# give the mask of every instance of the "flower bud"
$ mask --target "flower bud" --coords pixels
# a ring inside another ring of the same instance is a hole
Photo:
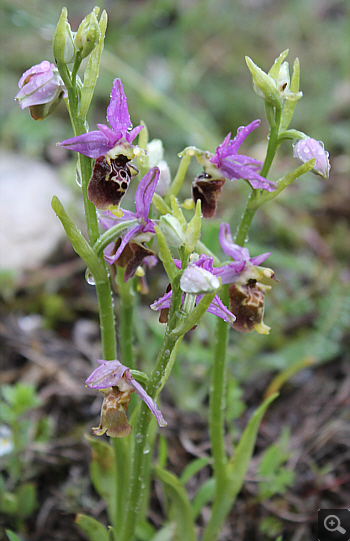
[[[182,226],[179,221],[175,216],[168,214],[161,216],[159,223],[159,227],[164,235],[166,240],[169,245],[174,247],[179,248],[184,245],[185,241],[185,237],[184,232]]]
[[[197,243],[201,235],[201,223],[202,219],[201,210],[201,202],[199,199],[196,204],[195,214],[188,225],[185,235],[185,240],[186,250],[190,253],[194,251]]]
[[[100,35],[100,31],[98,21],[96,15],[98,14],[99,8],[95,8],[92,12],[85,17],[81,23],[76,34],[74,43],[76,48],[80,54],[80,58],[83,59],[89,55],[97,45],[99,41]]]
[[[147,146],[148,165],[150,168],[156,166],[163,158],[164,153],[163,144],[161,140],[159,139],[154,139],[148,143]]]
[[[57,106],[63,97],[67,97],[66,89],[56,67],[48,61],[44,61],[39,64],[33,66],[23,74],[18,84],[20,90],[15,98],[21,109],[28,107],[30,108],[31,115],[34,120],[41,120],[47,117]]]
[[[329,176],[330,167],[329,158],[329,153],[324,149],[324,145],[322,141],[317,141],[313,138],[307,137],[299,140],[293,144],[293,156],[296,157],[301,164],[306,162],[315,157],[316,162],[312,172],[320,176],[326,180]]]
[[[67,64],[73,62],[75,57],[75,48],[74,41],[70,25],[67,20],[67,9],[63,7],[60,18],[53,36],[53,53],[56,63]]]
[[[163,197],[165,196],[170,186],[171,180],[170,170],[167,162],[163,159],[164,153],[163,144],[160,139],[154,139],[147,144],[148,167],[159,166],[160,174],[156,189],[157,194]]]
[[[217,276],[214,275],[206,269],[191,264],[185,269],[180,281],[180,287],[183,292],[198,295],[212,292],[216,290],[220,287],[220,281]]]
[[[288,54],[288,49],[280,54],[267,74],[262,70],[248,57],[246,57],[246,62],[253,78],[253,86],[256,94],[274,105],[282,105],[285,99],[296,101],[302,97],[302,92],[294,92],[290,90],[290,79],[288,62],[284,62],[284,60]]]

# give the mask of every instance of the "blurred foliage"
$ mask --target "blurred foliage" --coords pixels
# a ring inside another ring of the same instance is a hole
[[[286,426],[282,431],[279,441],[274,444],[269,446],[264,452],[263,456],[260,461],[258,472],[262,480],[258,486],[259,497],[263,500],[271,497],[277,494],[284,494],[289,486],[293,484],[295,475],[293,471],[285,467],[284,465],[290,456],[291,453],[287,451],[290,433]]]
[[[297,55],[301,62],[303,99],[297,110],[294,122],[298,128],[323,141],[329,150],[343,150],[350,143],[344,115],[349,114],[349,68],[350,40],[348,31],[349,5],[345,0],[306,0],[287,1],[257,0],[231,2],[227,0],[184,1],[166,0],[100,1],[99,6],[108,10],[109,20],[105,49],[94,105],[96,109],[91,115],[91,125],[103,121],[113,78],[121,77],[128,97],[132,120],[137,124],[141,117],[148,125],[151,136],[163,139],[166,151],[179,151],[188,144],[216,144],[229,132],[263,114],[263,104],[251,91],[251,78],[243,58],[247,54],[264,69],[268,69],[281,51],[290,47],[290,64]],[[13,101],[19,76],[29,67],[45,58],[52,61],[51,38],[62,7],[67,6],[72,29],[76,31],[80,21],[95,3],[81,1],[3,0],[0,28],[2,56],[1,80],[2,106],[0,113],[4,145],[33,151],[33,138],[42,145],[49,138],[56,140],[70,135],[69,123],[64,122],[64,105],[50,122],[28,124]]]
[[[0,517],[5,515],[18,530],[23,529],[23,521],[33,514],[38,506],[36,484],[31,480],[39,473],[33,459],[33,451],[35,447],[48,441],[51,435],[50,421],[47,417],[34,418],[33,412],[41,403],[34,386],[30,384],[18,383],[14,385],[3,385],[0,400],[0,454],[2,458],[0,478]]]

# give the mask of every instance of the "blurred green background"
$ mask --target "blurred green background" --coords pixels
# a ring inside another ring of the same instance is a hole
[[[100,121],[108,103],[112,79],[122,77],[134,124],[141,118],[148,124],[152,136],[163,138],[167,150],[178,151],[188,144],[214,146],[230,131],[263,115],[263,104],[251,90],[251,78],[243,58],[246,54],[267,71],[275,58],[286,48],[290,48],[289,63],[298,55],[301,63],[301,86],[305,97],[296,109],[294,125],[311,136],[323,140],[330,151],[342,152],[349,144],[349,132],[346,128],[349,112],[349,66],[350,50],[349,23],[349,3],[341,0],[247,0],[233,1],[223,0],[141,1],[99,2],[100,7],[107,10],[109,17],[106,46],[94,103],[95,110],[90,114],[91,126]],[[3,145],[38,153],[47,140],[49,129],[58,140],[70,134],[63,107],[48,123],[26,124],[23,115],[13,101],[19,77],[29,67],[44,58],[52,61],[51,38],[62,7],[67,6],[72,29],[76,30],[81,20],[95,5],[89,1],[1,0],[1,90],[2,94],[1,123]]]

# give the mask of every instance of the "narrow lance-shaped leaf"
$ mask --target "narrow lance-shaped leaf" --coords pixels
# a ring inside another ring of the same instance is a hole
[[[7,538],[8,536],[9,541],[21,541],[19,537],[13,532],[9,530],[6,530]]]
[[[116,467],[115,458],[113,448],[111,445],[92,436],[85,436],[93,451],[92,458],[90,465],[90,476],[94,487],[96,491],[104,500],[107,504],[109,518],[112,524],[115,525],[117,520],[116,514],[116,485],[115,487],[116,473],[115,469]]]
[[[227,466],[226,474],[227,474],[226,482],[221,493],[217,495],[212,510],[211,518],[205,530],[202,541],[210,541],[216,539],[235,500],[243,484],[245,475],[249,465],[254,448],[257,434],[261,421],[269,405],[279,395],[276,393],[265,400],[252,416],[242,436],[234,454]]]
[[[297,104],[297,100],[286,100],[283,111],[282,116],[280,127],[280,132],[287,130],[292,118],[296,104]],[[293,72],[290,85],[290,91],[297,94],[300,88],[300,63],[298,58],[296,58],[293,65]]]
[[[176,539],[182,539],[188,541],[196,541],[196,537],[194,527],[194,523],[190,501],[184,488],[179,479],[171,473],[155,465],[155,472],[158,478],[163,482],[165,490],[169,495],[172,501],[175,518],[176,530]]]
[[[90,541],[109,541],[109,534],[107,528],[97,520],[93,518],[83,514],[77,514],[75,521],[79,527],[87,536]]]
[[[302,175],[310,171],[315,165],[316,160],[314,158],[301,165],[297,168],[286,175],[277,181],[277,189],[273,192],[261,195],[259,198],[257,198],[251,206],[251,208],[259,208],[263,204],[271,200],[284,190],[285,188]]]
[[[54,196],[51,203],[53,209],[60,220],[70,241],[71,241],[73,247],[77,254],[83,259],[93,276],[96,284],[99,280],[104,281],[104,267],[96,254],[84,237],[80,231],[69,217],[59,199],[55,196]]]
[[[89,56],[89,61],[84,73],[84,81],[81,93],[81,99],[78,110],[78,117],[84,120],[86,117],[92,98],[99,72],[99,65],[104,46],[104,41],[108,18],[106,10],[103,10],[99,23],[100,37],[98,44]]]
[[[170,282],[172,282],[179,272],[173,260],[173,258],[169,249],[164,235],[159,227],[155,226],[155,230],[156,232],[159,249],[159,256],[163,264],[166,273]]]

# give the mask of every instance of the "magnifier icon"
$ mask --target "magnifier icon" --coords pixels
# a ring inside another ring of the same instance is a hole
[[[324,523],[324,527],[329,531],[333,532],[337,531],[342,534],[343,534],[347,533],[345,529],[341,527],[340,523],[340,519],[337,516],[333,515],[329,515],[325,518]]]

